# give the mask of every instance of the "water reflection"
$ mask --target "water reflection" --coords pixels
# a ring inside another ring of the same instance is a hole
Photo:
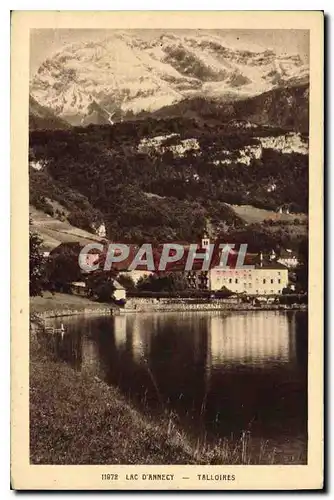
[[[303,436],[306,441],[307,429],[307,313],[255,312],[224,314],[218,313],[196,313],[136,314],[124,316],[93,318],[76,317],[62,320],[66,330],[65,337],[51,340],[55,356],[68,362],[77,369],[102,378],[108,383],[115,384],[128,396],[138,403],[148,405],[152,411],[161,411],[161,407],[173,409],[191,432],[203,432],[213,436],[223,436],[251,428],[252,434],[267,438],[285,439],[289,436]],[[61,322],[53,321],[58,328]]]
[[[82,353],[81,370],[85,372],[89,373],[93,375],[100,375],[100,359],[98,347],[94,338],[83,337],[82,346]]]
[[[119,349],[124,348],[126,343],[126,333],[127,317],[125,316],[116,316],[114,319],[114,330],[115,346]]]
[[[221,365],[232,366],[244,364],[250,366],[260,366],[264,368],[279,364],[289,363],[295,356],[295,327],[289,328],[291,320],[288,316],[277,313],[260,313],[256,312],[245,314],[233,314],[225,318],[217,316],[210,318],[210,323],[208,327],[209,337],[209,349],[210,355],[208,361],[209,366],[214,368]]]

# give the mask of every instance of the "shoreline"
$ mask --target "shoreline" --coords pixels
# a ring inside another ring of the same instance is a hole
[[[209,312],[220,311],[224,312],[235,311],[245,312],[264,311],[307,311],[308,307],[304,305],[286,306],[288,305],[273,305],[254,307],[256,306],[238,305],[222,304],[218,306],[202,305],[187,305],[179,304],[181,305],[174,304],[176,305],[164,306],[154,305],[145,307],[131,308],[126,308],[120,309],[116,314],[124,315],[127,314],[146,313],[153,312],[189,312],[194,311],[203,312],[207,311]]]
[[[101,303],[95,302],[85,297],[63,294],[53,294],[47,293],[40,297],[34,297],[30,299],[30,316],[44,320],[50,318],[56,318],[83,315],[122,315],[142,313],[187,312],[221,312],[238,311],[243,312],[266,311],[308,311],[308,304],[261,304],[255,305],[247,303],[238,303],[221,300],[213,302],[199,303],[194,303],[188,302],[183,299],[171,302],[169,299],[152,299],[130,298],[123,308],[111,303]]]
[[[75,310],[53,310],[42,312],[37,312],[31,311],[29,316],[33,316],[37,318],[43,319],[54,318],[74,316],[81,315],[114,315],[115,313],[113,309],[109,308],[85,308],[87,309]]]
[[[110,303],[95,302],[85,297],[70,294],[66,294],[45,292],[42,296],[30,297],[30,317],[33,317],[42,319],[63,317],[81,315],[110,315],[117,314],[118,307],[114,304]]]
[[[31,329],[30,344],[30,458],[31,464],[57,465],[159,464],[176,463],[195,464],[199,462],[194,458],[191,447],[183,434],[172,431],[167,417],[162,418],[159,422],[140,412],[126,400],[116,387],[110,386],[100,379],[76,371],[66,363],[53,360],[37,340],[36,328],[40,330],[41,326],[35,323]]]
[[[223,438],[211,443],[194,441],[181,425],[171,408],[166,407],[160,415],[156,415],[146,403],[138,406],[123,395],[117,386],[108,385],[102,380],[87,373],[75,370],[70,366],[54,357],[48,350],[41,337],[47,335],[45,320],[54,317],[82,315],[119,314],[120,310],[114,304],[96,303],[86,298],[62,294],[45,294],[44,297],[35,297],[31,299],[30,316],[30,436],[31,462],[35,464],[138,464],[212,464],[233,465],[246,463],[259,464],[305,464],[305,451],[291,452],[289,443],[278,447],[274,443],[267,443],[259,437],[253,437],[246,432],[233,438]],[[226,313],[232,309],[230,304],[224,304]],[[239,309],[245,304],[233,304]],[[181,304],[168,304],[174,308]],[[182,307],[186,311],[192,309]]]
[[[233,438],[222,438],[213,443],[193,441],[184,429],[180,426],[172,410],[167,408],[160,415],[152,414],[149,406],[141,408],[125,397],[116,386],[110,385],[98,378],[74,369],[64,362],[55,359],[38,340],[40,334],[46,334],[43,326],[38,319],[31,317],[30,330],[30,459],[32,464],[77,465],[83,464],[96,465],[120,464],[145,465],[168,465],[173,464],[191,465],[228,465],[249,464],[260,465],[282,464],[306,464],[306,452],[298,452],[292,456],[289,450],[251,435],[245,431]]]

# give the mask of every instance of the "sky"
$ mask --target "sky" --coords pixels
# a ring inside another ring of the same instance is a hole
[[[228,30],[162,30],[152,29],[138,30],[131,30],[141,37],[149,39],[160,35],[167,32],[182,32],[182,34],[192,34],[196,31],[218,34],[225,40],[228,45],[238,49],[257,50],[273,49],[279,54],[299,54],[305,63],[308,63],[309,57],[309,32],[306,30],[286,30],[282,29],[276,30],[257,29],[241,30],[232,29]],[[99,41],[111,35],[116,30],[96,29],[32,29],[30,39],[30,75],[33,76],[43,61],[66,46],[76,42]]]

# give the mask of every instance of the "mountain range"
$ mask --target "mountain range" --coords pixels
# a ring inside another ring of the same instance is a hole
[[[196,32],[193,36],[174,33],[168,33],[147,39],[129,31],[115,31],[112,35],[101,41],[80,42],[67,46],[43,62],[32,79],[30,87],[31,99],[30,111],[32,128],[42,128],[44,118],[60,126],[69,123],[73,125],[106,124],[125,119],[133,119],[148,113],[167,114],[183,112],[191,113],[193,104],[201,100],[215,106],[229,118],[249,119],[262,124],[274,121],[274,125],[303,129],[307,120],[309,69],[299,55],[278,54],[271,50],[242,50],[227,46],[222,36]],[[296,123],[297,109],[303,117],[298,120],[304,124]],[[43,107],[44,115],[38,108],[38,104]]]

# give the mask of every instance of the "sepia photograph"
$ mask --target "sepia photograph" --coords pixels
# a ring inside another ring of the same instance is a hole
[[[29,466],[102,466],[97,488],[214,489],[246,488],[238,481],[243,466],[260,479],[261,471],[250,466],[269,466],[265,471],[288,470],[290,466],[315,466],[310,449],[310,434],[317,431],[316,446],[321,456],[322,443],[321,427],[310,426],[310,378],[321,392],[322,375],[310,376],[312,366],[322,367],[321,279],[314,284],[310,254],[322,222],[322,169],[321,142],[312,145],[318,152],[311,157],[311,133],[322,121],[310,113],[311,51],[311,28],[244,21],[238,26],[182,24],[121,26],[36,23],[28,31],[27,91],[25,129],[26,181],[26,228],[28,240],[26,302],[27,353],[26,442]],[[321,14],[312,13],[320,31],[315,53],[321,53]],[[321,421],[321,396],[311,400]],[[321,103],[321,75],[314,103]],[[321,477],[322,457],[318,457],[317,479]],[[189,466],[179,473],[168,466]],[[312,329],[310,317],[319,322]],[[313,185],[317,195],[310,199]]]

